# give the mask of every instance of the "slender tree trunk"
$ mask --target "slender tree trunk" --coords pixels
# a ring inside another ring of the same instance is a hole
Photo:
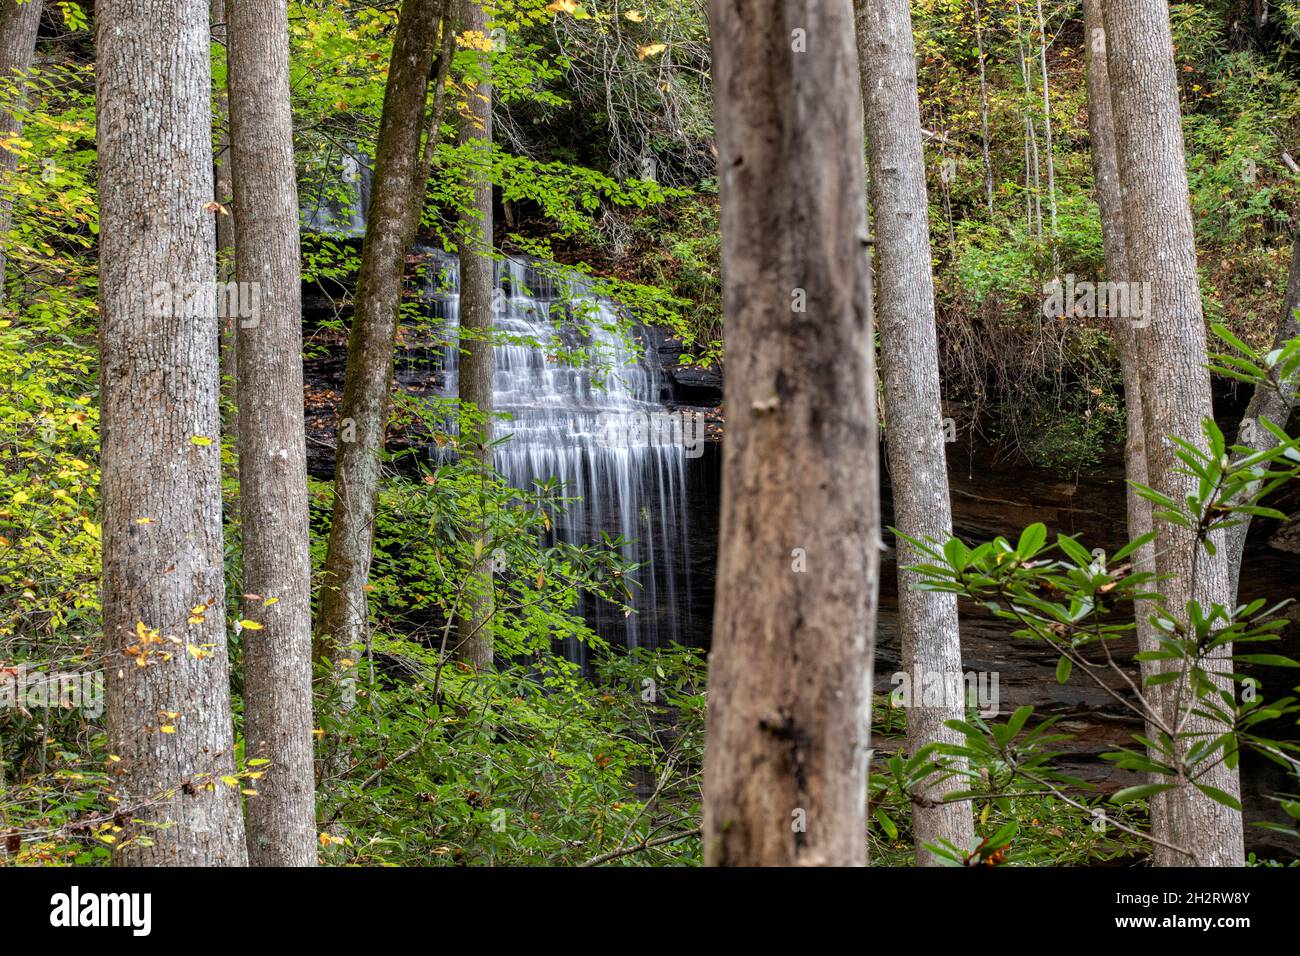
[[[433,53],[444,0],[403,0],[394,43],[381,118],[367,229],[363,244],[340,416],[331,529],[321,584],[316,632],[316,655],[339,664],[367,643],[368,615],[365,587],[372,557],[373,531],[380,477],[380,454],[384,441],[405,253],[413,239],[424,200],[426,167],[420,162],[420,141]]]
[[[1058,262],[1059,252],[1057,248],[1058,228],[1053,147],[1053,135],[1050,111],[1050,89],[1046,55],[1048,44],[1041,0],[1036,0],[1036,8],[1040,37],[1039,61],[1041,74],[1044,127],[1044,142],[1048,188],[1048,198],[1050,222],[1050,234],[1054,264]]]
[[[241,516],[243,548],[244,618],[262,627],[243,631],[245,671],[245,758],[271,761],[248,803],[249,862],[261,866],[310,866],[316,863],[316,842],[312,723],[311,569],[302,373],[301,288],[298,209],[290,96],[287,0],[230,0],[229,90],[240,300],[261,305],[238,318],[238,383]]]
[[[235,232],[233,216],[233,188],[230,151],[230,125],[227,86],[220,85],[214,90],[215,159],[214,199],[222,208],[216,215],[217,269],[218,282],[229,282],[235,278]],[[238,409],[235,395],[237,334],[236,318],[221,315],[221,354],[222,400],[230,411],[223,417],[224,430],[231,435],[238,436]],[[212,0],[212,39],[224,48],[228,48],[228,29],[226,0]],[[229,59],[227,55],[227,76],[229,71]]]
[[[1023,17],[1020,4],[1016,2],[1016,28],[1019,63],[1026,99],[1022,109],[1025,127],[1027,168],[1026,173],[1026,187],[1028,191],[1032,180],[1032,197],[1034,213],[1030,215],[1031,227],[1035,227],[1038,239],[1043,237],[1041,199],[1040,166],[1036,129],[1028,105],[1032,97],[1032,83],[1029,62],[1032,51],[1032,42],[1027,52],[1023,31]]]
[[[866,862],[865,817],[874,625],[880,541],[872,332],[868,310],[862,132],[851,0],[712,0],[710,7],[721,197],[730,431],[725,449],[721,538],[704,779],[704,855],[711,865],[860,865]]]
[[[974,10],[980,89],[981,131],[981,145],[985,179],[987,209],[990,217],[994,216],[993,177],[990,153],[989,114],[984,49],[982,39],[982,17],[979,0],[974,0]]]
[[[881,341],[881,370],[887,414],[886,435],[896,528],[908,536],[946,541],[952,530],[942,414],[926,185],[910,11],[907,0],[856,0],[858,44],[870,166],[871,205],[875,214],[879,293],[877,312]],[[903,672],[907,673],[912,691],[907,712],[908,747],[913,753],[931,742],[961,743],[961,734],[944,726],[945,721],[965,719],[965,693],[949,697],[939,706],[923,706],[919,687],[963,688],[956,595],[915,589],[922,577],[904,566],[924,558],[900,540],[897,551]],[[974,842],[973,817],[968,803],[941,804],[946,787],[937,784],[926,788],[911,812],[918,865],[937,865],[941,859],[925,847],[946,841],[967,852]]]
[[[21,133],[22,123],[17,111],[22,99],[23,76],[31,70],[43,4],[41,0],[28,0],[24,4],[13,0],[0,0],[0,81],[6,93],[16,89],[17,97],[5,96],[3,103],[12,109],[0,109],[0,139]],[[0,302],[5,298],[4,280],[7,263],[7,234],[11,226],[12,208],[9,181],[16,169],[19,155],[0,146]]]
[[[1107,60],[1117,138],[1117,153],[1124,204],[1128,273],[1132,281],[1149,283],[1149,326],[1137,332],[1149,481],[1152,487],[1178,502],[1196,490],[1195,480],[1182,473],[1170,436],[1205,447],[1200,423],[1213,412],[1187,180],[1177,83],[1167,5],[1161,0],[1107,0],[1104,13]],[[1243,865],[1242,816],[1185,784],[1152,807],[1152,827],[1155,835],[1191,852],[1194,858],[1157,846],[1154,856],[1157,865]],[[1195,599],[1204,609],[1229,603],[1227,557],[1221,550],[1213,557],[1198,545],[1193,529],[1157,523],[1156,569],[1167,577],[1159,586],[1168,612],[1185,621],[1187,602]],[[1237,797],[1240,793],[1239,774],[1220,763],[1198,780]],[[1224,732],[1220,723],[1187,715],[1181,728],[1186,735]],[[1191,688],[1175,693],[1176,682],[1164,694],[1167,703],[1180,696],[1186,711]],[[1229,671],[1230,645],[1221,650],[1222,668]]]
[[[492,340],[494,287],[492,163],[492,86],[485,74],[467,95],[468,108],[461,119],[460,140],[477,154],[472,175],[473,202],[460,218],[458,240],[460,255],[460,339],[459,394],[461,402],[473,405],[482,418],[483,444],[475,450],[485,474],[492,469],[494,349]],[[467,583],[467,610],[459,615],[457,645],[462,658],[477,668],[491,667],[493,659],[493,641],[490,622],[493,606],[491,557],[486,546],[486,527],[480,527],[480,560]],[[461,5],[461,30],[488,36],[487,21],[482,3],[466,0]],[[485,72],[490,60],[486,51],[479,57]]]
[[[124,816],[173,826],[136,831],[153,842],[119,854],[120,859],[144,864],[243,865],[247,860],[239,791],[221,780],[235,769],[225,619],[218,399],[218,327],[211,301],[214,282],[215,238],[212,211],[211,85],[208,4],[199,0],[102,0],[96,7],[98,160],[101,231],[99,241],[103,532],[103,610],[107,659],[106,704],[109,752],[121,758],[114,766],[114,790]]]
[[[1257,387],[1239,425],[1236,443],[1260,451],[1270,450],[1277,444],[1276,438],[1261,422],[1265,420],[1285,429],[1296,404],[1297,394],[1294,389],[1281,392],[1272,388]],[[1300,306],[1300,230],[1293,240],[1292,255],[1282,313],[1274,341],[1274,348],[1279,348],[1288,341],[1300,335],[1300,322],[1295,313]],[[1224,548],[1229,564],[1229,592],[1233,604],[1237,602],[1238,585],[1243,554],[1250,523],[1250,515],[1238,515],[1240,523],[1227,530]]]

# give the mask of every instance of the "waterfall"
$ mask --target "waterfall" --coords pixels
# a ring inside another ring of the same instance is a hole
[[[558,478],[564,485],[563,496],[576,499],[554,530],[559,539],[581,544],[599,540],[602,531],[623,537],[622,558],[644,566],[630,575],[635,582],[631,616],[602,601],[587,600],[582,612],[595,631],[614,645],[652,648],[682,639],[682,624],[691,614],[686,505],[686,460],[692,453],[692,424],[664,407],[669,385],[655,354],[624,340],[616,304],[595,295],[581,276],[540,261],[511,257],[496,263],[496,328],[494,394],[497,438],[510,438],[496,448],[494,466],[514,488],[529,489],[534,479]],[[428,257],[422,292],[426,318],[447,328],[456,328],[459,311],[458,260],[440,249],[420,248]],[[457,348],[454,340],[441,355],[407,355],[443,377],[443,395],[456,396]],[[565,652],[584,663],[584,649],[571,646]]]

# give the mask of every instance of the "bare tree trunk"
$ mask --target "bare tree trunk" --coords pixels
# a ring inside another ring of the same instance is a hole
[[[896,527],[907,536],[945,541],[952,532],[939,373],[926,183],[910,12],[907,0],[856,0],[857,32],[870,167],[871,205],[875,215],[875,244],[879,255],[877,312],[881,341],[881,370],[887,414],[886,436]],[[922,577],[904,566],[925,559],[900,540],[897,551],[903,669],[913,689],[929,686],[963,688],[961,651],[956,595],[915,589]],[[970,804],[940,802],[947,787],[936,783],[926,788],[911,810],[918,865],[939,865],[940,859],[926,847],[946,841],[966,852],[973,848],[974,830]],[[948,698],[941,706],[923,706],[920,693],[910,699],[907,714],[908,749],[914,753],[931,742],[961,743],[963,735],[944,726],[945,721],[965,719],[965,693]]]
[[[1276,438],[1261,422],[1265,420],[1285,429],[1296,404],[1297,394],[1295,390],[1281,392],[1272,388],[1257,387],[1239,425],[1236,443],[1260,451],[1270,450],[1277,444]],[[1292,255],[1282,313],[1274,341],[1274,348],[1280,348],[1283,344],[1300,335],[1300,322],[1295,313],[1300,306],[1300,230],[1293,240]],[[1250,523],[1250,515],[1237,515],[1241,523],[1227,529],[1224,547],[1229,564],[1229,593],[1234,604],[1237,600],[1238,584],[1243,554]]]
[[[982,39],[982,17],[979,0],[974,0],[975,25],[980,87],[981,133],[981,147],[985,178],[987,209],[991,218],[994,214],[993,177],[990,153],[989,115],[984,49]]]
[[[1050,112],[1050,89],[1046,55],[1048,44],[1041,0],[1036,0],[1036,8],[1040,37],[1039,59],[1041,72],[1044,125],[1044,146],[1046,154],[1046,168],[1048,184],[1048,196],[1050,223],[1050,235],[1054,266],[1058,261],[1060,252],[1057,248],[1058,228],[1053,147],[1053,136]]]
[[[1027,53],[1023,31],[1023,18],[1020,4],[1016,2],[1016,28],[1019,62],[1026,98],[1025,105],[1022,109],[1026,133],[1026,145],[1027,161],[1031,159],[1033,165],[1026,168],[1026,189],[1030,190],[1030,183],[1032,178],[1032,194],[1034,214],[1030,216],[1031,226],[1036,228],[1037,237],[1041,240],[1043,236],[1041,198],[1040,164],[1036,128],[1027,105],[1032,96],[1032,84],[1029,61],[1032,50],[1032,43]]]
[[[287,0],[230,0],[229,93],[238,257],[237,268],[241,305],[251,296],[260,313],[249,319],[240,311],[238,358],[239,449],[243,554],[244,618],[262,627],[243,631],[245,671],[244,722],[246,758],[271,761],[248,804],[248,843],[250,863],[260,866],[311,866],[316,864],[316,842],[312,723],[311,565],[303,398],[299,221],[290,97]]]
[[[42,0],[28,0],[22,4],[14,0],[0,0],[0,82],[8,93],[14,90],[18,95],[12,99],[7,95],[4,101],[14,109],[0,109],[0,139],[21,133],[22,124],[16,109],[21,105],[24,76],[32,66],[43,4]],[[17,153],[0,147],[0,302],[5,298],[4,280],[7,263],[7,233],[11,226],[12,204],[8,182],[15,172],[19,158]]]
[[[199,0],[102,0],[97,6],[97,109],[100,222],[99,248],[103,523],[103,610],[107,659],[106,702],[109,752],[121,758],[114,766],[114,790],[124,816],[173,826],[135,831],[153,841],[117,855],[133,863],[177,865],[244,865],[246,856],[239,790],[221,780],[235,769],[225,622],[218,410],[218,329],[213,300],[215,240],[212,212],[211,82],[208,4]]]
[[[1128,267],[1123,204],[1116,150],[1116,137],[1105,48],[1104,0],[1085,0],[1085,59],[1091,153],[1108,282],[1128,282]],[[1149,484],[1137,336],[1131,316],[1110,316],[1124,385],[1126,416],[1125,472],[1130,483]],[[1127,529],[1131,541],[1153,531],[1152,505],[1129,484],[1126,489]],[[1151,622],[1152,606],[1144,601],[1135,604],[1135,620],[1138,649],[1144,653],[1158,649],[1159,633]],[[1154,544],[1148,544],[1135,552],[1131,560],[1134,573],[1156,573]],[[1159,686],[1144,689],[1144,695],[1158,708],[1162,709],[1163,689]],[[1156,662],[1143,660],[1139,665],[1144,680],[1159,672]],[[1156,740],[1158,727],[1148,720],[1146,734]],[[1153,806],[1163,801],[1163,793],[1150,798]]]
[[[215,178],[214,199],[221,206],[216,215],[217,268],[218,282],[229,282],[235,277],[235,231],[232,211],[233,201],[230,149],[230,125],[227,86],[218,86],[214,93],[215,157]],[[223,417],[224,430],[231,435],[238,436],[238,410],[235,393],[235,383],[237,376],[237,325],[235,317],[219,316],[221,331],[221,352],[222,400],[231,411]],[[228,48],[228,32],[226,0],[212,0],[212,39],[224,48]],[[227,55],[227,75],[229,70],[229,59]]]
[[[1178,502],[1196,490],[1195,479],[1182,474],[1169,435],[1205,447],[1200,423],[1213,413],[1174,60],[1167,5],[1160,0],[1107,0],[1104,13],[1107,60],[1117,138],[1117,153],[1124,206],[1129,279],[1149,283],[1148,312],[1150,324],[1137,333],[1149,480],[1152,487]],[[1194,858],[1157,846],[1153,857],[1157,865],[1243,865],[1242,815],[1184,784],[1151,807],[1154,835],[1193,853]],[[1194,598],[1207,612],[1212,604],[1229,604],[1227,557],[1221,550],[1213,557],[1200,548],[1193,529],[1157,523],[1156,570],[1167,577],[1159,586],[1167,610],[1185,622],[1186,604]],[[1239,774],[1220,762],[1198,781],[1239,798]],[[1182,721],[1184,735],[1224,732],[1217,722],[1189,715]],[[1167,703],[1181,696],[1186,711],[1191,691],[1175,681],[1163,695]],[[1227,670],[1230,645],[1220,652]],[[1220,685],[1231,692],[1230,681]]]
[[[877,448],[872,341],[864,260],[866,236],[861,120],[851,0],[713,0],[710,6],[721,195],[730,428],[725,454],[719,566],[704,781],[704,856],[710,865],[860,865],[866,862],[865,818],[875,606],[879,558]]]
[[[381,119],[367,230],[363,245],[340,415],[331,530],[321,584],[316,632],[316,654],[337,664],[367,643],[368,613],[365,589],[372,556],[374,522],[380,478],[380,455],[384,442],[405,253],[413,239],[423,202],[427,169],[420,161],[420,140],[438,23],[445,0],[403,0],[394,42]]]
[[[473,203],[461,216],[458,234],[460,270],[460,339],[459,396],[462,403],[472,404],[482,416],[483,444],[475,450],[485,474],[492,468],[494,350],[492,341],[494,288],[492,163],[492,86],[485,74],[467,95],[468,108],[460,123],[460,142],[475,149],[477,168],[472,170]],[[481,546],[482,557],[466,584],[468,610],[457,618],[459,656],[478,669],[493,665],[493,640],[490,622],[493,607],[491,555]],[[488,36],[487,19],[481,2],[466,0],[461,5],[461,30]],[[490,60],[485,50],[479,59],[485,72]],[[485,544],[486,528],[480,528],[480,544]]]

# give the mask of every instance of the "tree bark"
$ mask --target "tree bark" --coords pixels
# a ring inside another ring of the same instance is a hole
[[[220,780],[235,769],[225,623],[218,400],[218,325],[210,302],[214,281],[215,241],[212,211],[211,79],[208,4],[197,0],[103,0],[97,6],[97,118],[101,234],[99,249],[103,526],[103,610],[107,661],[106,702],[109,752],[121,758],[113,765],[115,795],[124,816],[170,827],[131,830],[153,841],[116,854],[121,862],[176,865],[244,865],[246,856],[239,790]]]
[[[1085,54],[1090,146],[1108,282],[1128,282],[1127,247],[1109,76],[1105,54],[1104,0],[1084,0]],[[1130,483],[1149,485],[1142,393],[1136,330],[1130,317],[1118,315],[1110,317],[1122,374],[1126,411],[1125,473]],[[1152,505],[1129,484],[1126,490],[1127,530],[1131,541],[1153,531]],[[1138,647],[1143,653],[1158,649],[1159,633],[1151,622],[1152,608],[1146,601],[1135,603],[1135,622]],[[1131,559],[1134,573],[1156,573],[1154,544],[1148,544],[1135,552]],[[1163,689],[1159,685],[1142,691],[1153,706],[1163,711]],[[1140,672],[1145,680],[1160,672],[1155,661],[1140,661]],[[1146,734],[1156,740],[1158,728],[1148,720]],[[1164,802],[1162,793],[1151,797],[1152,806]],[[1164,782],[1152,776],[1151,783]]]
[[[405,254],[413,239],[423,203],[425,167],[420,163],[419,147],[437,27],[445,0],[402,0],[382,110],[367,229],[363,244],[340,416],[331,529],[321,583],[316,633],[316,656],[337,663],[365,645],[368,633],[368,613],[365,589],[372,557],[373,531],[380,477],[380,455],[384,442]]]
[[[460,217],[458,236],[460,271],[459,317],[460,329],[459,401],[473,405],[482,418],[483,443],[474,450],[485,474],[492,469],[494,350],[492,341],[494,284],[492,177],[492,86],[486,77],[481,79],[467,95],[468,109],[461,118],[459,141],[477,154],[471,172],[473,201]],[[467,610],[459,616],[457,644],[461,658],[479,669],[493,665],[493,642],[490,620],[493,605],[491,559],[484,546],[482,557],[467,581]],[[488,36],[487,21],[482,3],[467,0],[461,4],[461,31]],[[487,529],[481,528],[479,541],[483,544]],[[486,51],[480,57],[485,66],[489,61]]]
[[[711,0],[710,9],[720,174],[730,431],[724,453],[721,535],[704,779],[704,856],[710,865],[861,865],[866,862],[865,819],[875,609],[880,545],[874,371],[864,256],[866,235],[861,116],[851,0]]]
[[[946,541],[952,529],[940,384],[926,184],[911,20],[908,0],[856,0],[857,33],[870,168],[871,203],[879,261],[877,320],[879,325],[888,462],[892,479],[895,525],[904,535]],[[962,734],[944,726],[946,721],[965,719],[965,695],[946,698],[940,706],[925,706],[920,687],[963,688],[956,595],[915,589],[924,577],[904,567],[925,559],[900,540],[897,547],[902,663],[912,693],[907,710],[908,749],[914,753],[931,742],[962,743]],[[973,820],[969,803],[941,804],[944,791],[958,787],[936,783],[926,787],[911,810],[917,865],[939,865],[942,860],[926,847],[947,842],[966,852],[974,846]]]
[[[14,109],[0,109],[0,139],[21,133],[22,124],[17,109],[22,99],[23,76],[31,70],[44,0],[28,0],[24,4],[13,0],[0,0],[0,80],[8,88],[17,87],[18,95],[11,105]],[[12,201],[7,181],[16,173],[19,155],[0,146],[0,302],[5,298],[5,275],[7,264],[7,235],[12,223]]]
[[[1124,208],[1129,279],[1149,284],[1149,326],[1137,331],[1149,484],[1177,502],[1196,490],[1195,479],[1180,473],[1170,435],[1204,447],[1201,420],[1212,417],[1210,382],[1187,181],[1177,82],[1167,6],[1160,0],[1107,0],[1104,13],[1107,61],[1117,139],[1117,153]],[[1153,854],[1156,865],[1243,865],[1242,815],[1210,799],[1189,785],[1182,785],[1151,806],[1154,835],[1189,851],[1194,858],[1158,846]],[[1167,611],[1186,623],[1186,604],[1195,599],[1207,612],[1213,604],[1229,605],[1227,564],[1222,533],[1217,534],[1218,553],[1211,557],[1197,542],[1194,530],[1160,522],[1156,529],[1156,570],[1167,577],[1159,587]],[[1220,763],[1199,780],[1237,797],[1240,793],[1239,774]],[[1182,726],[1185,735],[1224,732],[1218,723],[1189,715]],[[1164,692],[1166,702],[1175,699],[1175,682]],[[1180,693],[1186,709],[1190,688]],[[1225,659],[1232,653],[1229,645],[1220,652]]]
[[[310,866],[316,863],[316,843],[312,721],[311,566],[303,394],[299,222],[290,95],[287,0],[230,0],[229,99],[240,296],[260,300],[259,314],[238,319],[239,462],[243,553],[244,619],[262,626],[243,630],[245,672],[244,709],[245,757],[270,761],[247,806],[249,862],[259,866]]]

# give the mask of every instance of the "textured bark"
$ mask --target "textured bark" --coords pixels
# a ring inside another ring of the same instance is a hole
[[[1127,247],[1110,85],[1105,53],[1104,0],[1084,0],[1085,54],[1090,146],[1108,282],[1128,281]],[[1126,411],[1125,475],[1130,483],[1126,487],[1127,530],[1130,541],[1153,531],[1152,504],[1138,495],[1132,483],[1149,484],[1137,336],[1132,320],[1123,316],[1112,316],[1112,328],[1122,372]],[[1139,651],[1148,652],[1158,648],[1159,634],[1151,622],[1152,609],[1148,601],[1135,604],[1135,622]],[[1156,573],[1154,544],[1147,544],[1131,557],[1134,573]],[[1163,689],[1158,686],[1144,689],[1144,695],[1153,707],[1163,709]],[[1160,671],[1155,661],[1141,661],[1140,666],[1144,681]],[[1148,721],[1146,731],[1149,738],[1156,739],[1158,726]],[[1152,805],[1163,803],[1164,795],[1158,794],[1151,798]],[[1168,839],[1168,833],[1156,833],[1162,839]],[[1154,817],[1166,819],[1159,811]],[[1152,777],[1151,782],[1164,782]]]
[[[939,373],[926,184],[911,21],[908,0],[856,0],[857,33],[870,168],[871,199],[878,256],[876,313],[881,340],[881,372],[886,413],[886,438],[897,529],[910,537],[945,541],[952,532]],[[944,726],[945,721],[965,719],[964,697],[945,699],[941,706],[924,706],[924,686],[963,687],[956,595],[914,589],[924,579],[904,566],[925,559],[899,540],[899,606],[903,671],[909,675],[911,692],[907,714],[908,749],[914,753],[931,742],[962,743],[962,734]],[[970,803],[939,803],[945,791],[959,788],[952,781],[926,786],[911,811],[918,865],[938,865],[941,859],[925,847],[946,841],[965,851],[973,848],[974,832]]]
[[[103,537],[103,610],[107,661],[106,702],[109,752],[122,758],[114,767],[114,789],[124,816],[175,825],[141,830],[153,843],[118,855],[124,863],[240,866],[247,861],[239,792],[219,780],[234,768],[225,620],[218,414],[218,331],[215,311],[206,305],[168,310],[158,306],[163,290],[213,289],[215,242],[212,212],[211,88],[208,4],[197,0],[101,0],[96,9],[98,154],[101,234],[99,246]]]
[[[373,553],[373,530],[380,476],[380,454],[384,441],[405,254],[414,236],[425,191],[424,169],[419,153],[429,76],[443,0],[402,0],[384,98],[366,235],[364,239],[341,407],[331,530],[322,577],[316,631],[316,655],[338,663],[367,643],[368,615],[365,587]]]
[[[43,0],[30,0],[22,4],[14,0],[0,0],[0,82],[7,93],[23,84],[22,75],[27,73],[32,65],[43,4]],[[18,155],[0,146],[0,302],[5,298],[4,276],[7,264],[6,242],[5,235],[11,226],[12,206],[8,184],[17,167]],[[0,139],[21,132],[21,120],[12,109],[0,109]],[[6,96],[5,100],[8,105],[17,106]]]
[[[1149,485],[1179,502],[1195,489],[1195,480],[1181,473],[1169,435],[1204,446],[1201,423],[1213,413],[1187,181],[1177,83],[1167,5],[1159,0],[1107,0],[1103,14],[1123,201],[1129,279],[1149,283],[1149,326],[1137,331]],[[1153,833],[1190,852],[1194,857],[1159,847],[1153,852],[1156,865],[1243,865],[1242,815],[1213,801],[1188,784],[1169,792],[1151,808]],[[1227,562],[1221,533],[1217,535],[1218,554],[1212,557],[1198,546],[1193,529],[1157,524],[1156,570],[1169,577],[1159,587],[1168,611],[1185,622],[1187,601],[1196,600],[1204,608],[1229,602]],[[1239,774],[1220,763],[1199,780],[1235,796],[1240,794]],[[1183,725],[1184,734],[1222,733],[1221,724],[1188,716]],[[1174,700],[1176,683],[1164,692],[1166,701]],[[1190,691],[1181,694],[1185,710]]]
[[[711,865],[860,865],[866,862],[865,817],[871,675],[879,559],[879,513],[873,355],[868,306],[862,132],[851,0],[711,0],[710,9],[720,183],[730,431],[724,452],[721,534],[704,779],[704,855]]]
[[[1236,443],[1250,447],[1257,451],[1266,451],[1276,446],[1278,440],[1261,424],[1264,419],[1279,427],[1286,428],[1296,403],[1297,395],[1295,390],[1284,391],[1257,386],[1248,405],[1239,428]],[[1296,233],[1292,247],[1292,255],[1283,306],[1273,347],[1278,348],[1300,334],[1300,323],[1295,314],[1300,305],[1300,232]],[[1242,558],[1250,523],[1250,515],[1238,515],[1242,523],[1227,529],[1224,547],[1229,564],[1229,594],[1235,604]]]
[[[485,79],[467,94],[468,108],[460,123],[460,142],[478,153],[472,174],[473,201],[462,214],[459,222],[460,276],[459,320],[462,337],[460,342],[459,399],[474,406],[483,417],[484,444],[475,450],[485,471],[492,467],[494,353],[492,340],[494,279],[492,182],[490,174],[492,143],[492,84]],[[492,611],[492,581],[489,556],[485,547],[483,561],[471,574],[466,587],[468,608],[458,620],[457,647],[462,659],[479,668],[492,666],[493,644],[490,622]],[[487,20],[481,3],[468,0],[461,5],[461,31],[487,35]]]
[[[243,632],[245,757],[270,761],[247,808],[249,862],[261,866],[310,866],[316,863],[316,843],[312,721],[311,572],[302,373],[300,248],[290,92],[287,0],[230,0],[229,101],[238,258],[235,271],[240,287],[260,299],[259,315],[238,320],[239,461],[243,554],[244,618],[263,625]]]

